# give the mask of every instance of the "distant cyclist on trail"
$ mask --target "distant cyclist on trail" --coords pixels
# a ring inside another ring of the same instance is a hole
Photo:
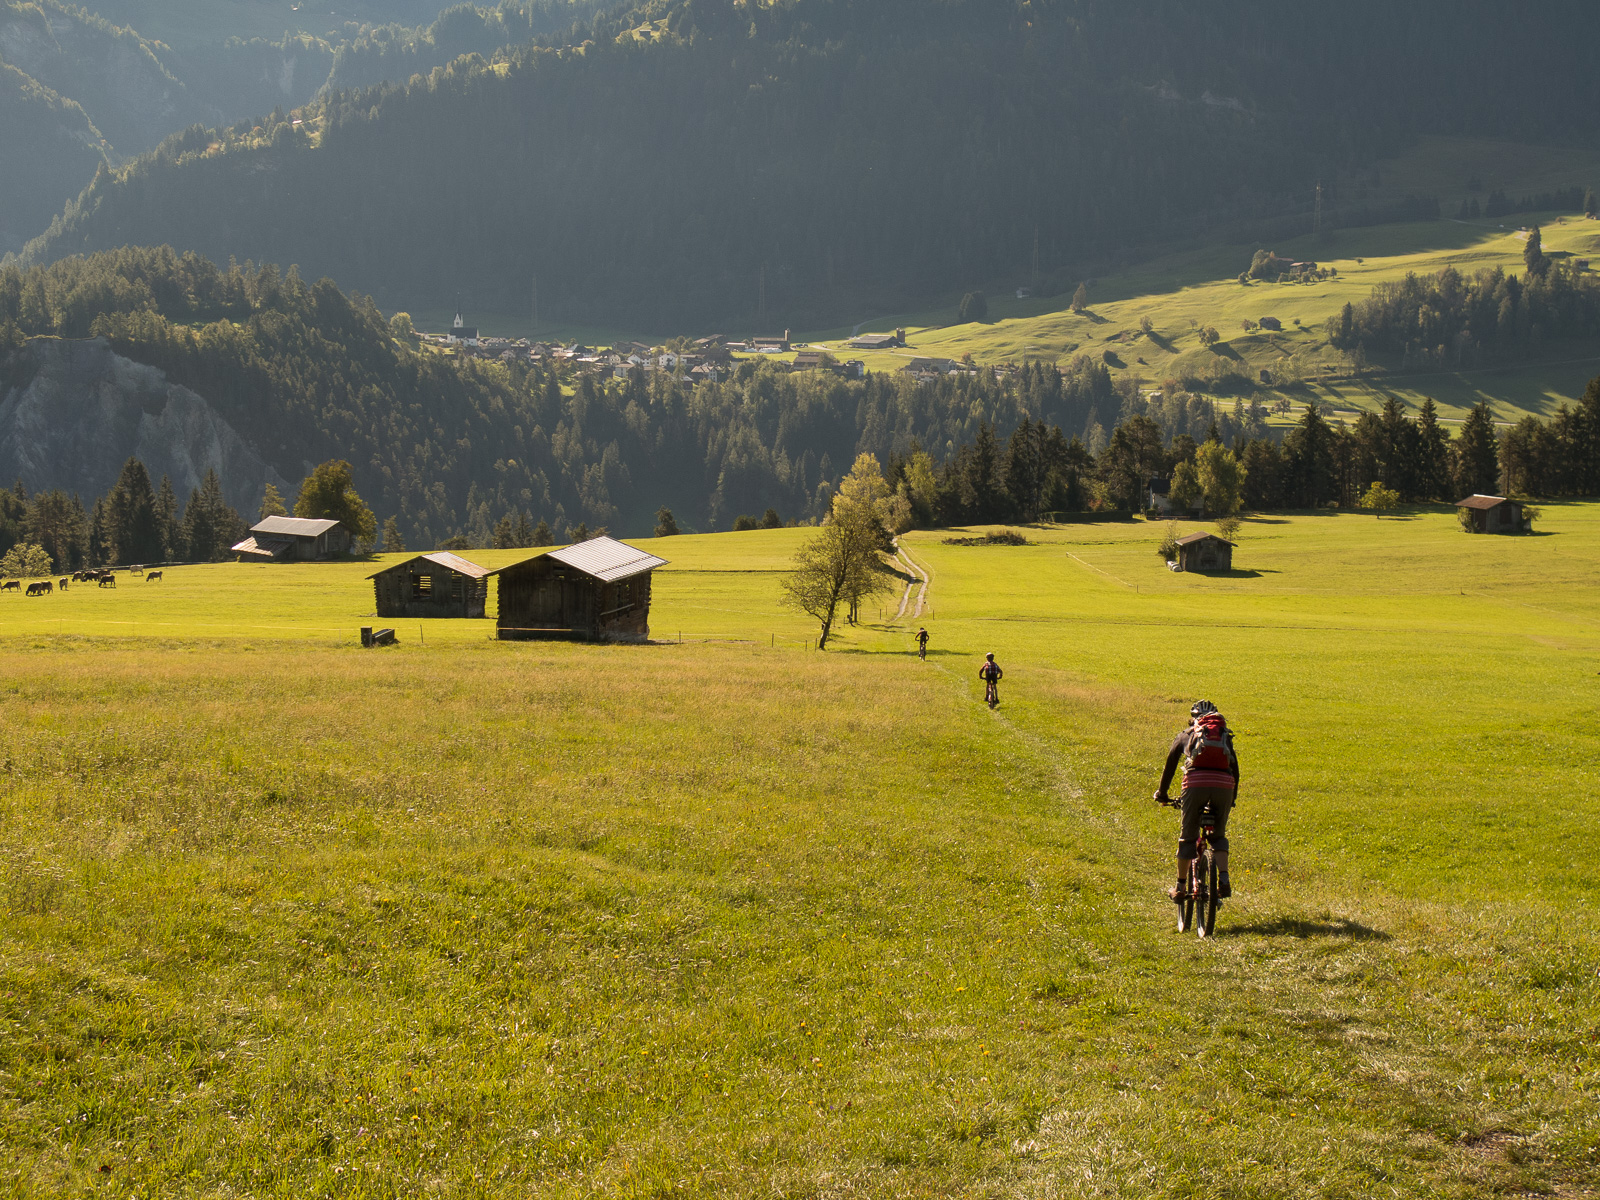
[[[1003,676],[1003,671],[995,661],[993,652],[988,652],[985,657],[985,661],[977,674],[986,682],[985,699],[991,709],[995,708],[999,702],[997,684]]]
[[[1172,740],[1159,789],[1153,798],[1161,804],[1172,804],[1167,792],[1180,758],[1185,769],[1177,805],[1181,809],[1182,821],[1177,856],[1177,885],[1168,892],[1170,898],[1181,904],[1189,889],[1191,863],[1195,857],[1203,812],[1210,807],[1216,832],[1210,840],[1217,857],[1219,898],[1231,897],[1228,863],[1227,821],[1236,796],[1240,771],[1231,733],[1216,706],[1203,698],[1191,706],[1191,723]]]
[[[919,629],[918,633],[914,636],[918,646],[918,651],[919,659],[925,659],[926,653],[927,643],[929,639],[929,635],[925,627]]]

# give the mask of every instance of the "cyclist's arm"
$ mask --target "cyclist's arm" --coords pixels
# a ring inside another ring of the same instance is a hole
[[[1232,739],[1230,734],[1229,740],[1230,762],[1231,771],[1234,781],[1235,800],[1237,798],[1237,794],[1240,776],[1240,772],[1237,755]]]
[[[1169,751],[1158,791],[1161,796],[1167,795],[1172,780],[1187,744],[1187,729],[1177,735],[1171,745]]]

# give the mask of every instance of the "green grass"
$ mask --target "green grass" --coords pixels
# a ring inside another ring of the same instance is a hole
[[[1586,809],[1595,784],[1600,505],[1560,504],[1529,538],[1467,537],[1448,513],[1296,515],[1246,523],[1233,577],[1171,575],[1153,552],[1160,528],[1132,520],[1030,530],[1031,547],[959,547],[916,533],[905,544],[933,576],[930,662],[909,655],[911,623],[871,622],[822,655],[783,644],[808,628],[776,607],[778,571],[805,530],[709,535],[643,543],[673,561],[656,579],[653,631],[686,643],[624,648],[489,642],[486,622],[428,622],[427,643],[362,652],[372,566],[176,568],[165,583],[44,599],[0,598],[0,1178],[14,1195],[1126,1195],[1179,1196],[1580,1194],[1597,1185],[1597,952]],[[1236,890],[1210,945],[1170,931],[1171,816],[1147,800],[1167,741],[1196,694],[1217,699],[1239,730],[1245,780],[1233,826]],[[977,661],[992,648],[1008,671],[997,714],[978,704]],[[48,608],[83,605],[65,634],[50,632]]]
[[[889,352],[847,350],[847,331],[818,339],[816,344],[863,360],[871,370],[898,370],[914,356],[957,358],[969,353],[978,364],[1038,359],[1063,362],[1080,353],[1099,360],[1107,349],[1117,355],[1113,376],[1136,375],[1153,387],[1183,371],[1226,360],[1252,380],[1264,368],[1280,379],[1289,360],[1296,360],[1307,387],[1258,392],[1269,405],[1280,393],[1302,406],[1307,396],[1354,411],[1378,407],[1391,394],[1414,406],[1430,395],[1447,418],[1459,419],[1476,403],[1487,400],[1504,420],[1530,411],[1546,416],[1563,400],[1571,402],[1600,370],[1600,356],[1590,344],[1557,345],[1542,362],[1479,369],[1399,371],[1379,364],[1353,379],[1345,356],[1326,344],[1324,324],[1347,303],[1365,299],[1377,283],[1454,267],[1468,274],[1485,266],[1523,272],[1521,225],[1543,219],[1545,247],[1577,257],[1600,255],[1600,226],[1572,214],[1532,214],[1495,222],[1443,221],[1336,231],[1321,242],[1307,237],[1276,242],[1272,248],[1285,257],[1310,259],[1337,269],[1338,277],[1314,284],[1237,283],[1257,244],[1222,247],[1157,261],[1093,283],[1089,308],[1080,315],[1069,310],[1066,297],[1031,300],[992,298],[988,322],[947,325],[931,314],[901,320],[907,331],[907,349]],[[1242,321],[1278,317],[1283,333],[1242,332]],[[1224,339],[1214,349],[1202,346],[1199,330],[1213,325]],[[1151,319],[1153,337],[1139,332],[1142,317]],[[1323,369],[1335,372],[1336,384],[1319,382]]]

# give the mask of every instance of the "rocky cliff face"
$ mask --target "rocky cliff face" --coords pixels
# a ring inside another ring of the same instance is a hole
[[[155,482],[168,475],[182,503],[210,467],[217,470],[229,503],[253,521],[268,481],[288,495],[293,489],[197,394],[168,380],[162,371],[116,355],[104,339],[73,340],[33,338],[6,367],[0,386],[0,481],[20,479],[30,491],[59,489],[80,494],[86,505],[111,487],[129,456],[141,459]]]

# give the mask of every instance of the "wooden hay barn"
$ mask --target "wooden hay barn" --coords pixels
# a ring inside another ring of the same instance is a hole
[[[1472,533],[1510,533],[1523,532],[1522,504],[1504,497],[1475,494],[1457,502],[1456,507],[1463,517],[1463,525]]]
[[[442,551],[418,556],[369,576],[374,584],[377,616],[389,618],[485,618],[489,570],[454,554]]]
[[[653,570],[667,562],[609,537],[598,537],[563,549],[551,551],[492,572],[498,576],[498,638],[509,640],[552,638],[599,641],[646,641]]]
[[[249,537],[232,547],[242,561],[259,561],[324,560],[345,556],[351,552],[352,538],[348,529],[337,520],[268,516],[251,527]]]
[[[1228,571],[1232,569],[1231,556],[1235,544],[1214,534],[1201,532],[1177,539],[1179,568],[1184,572]]]

